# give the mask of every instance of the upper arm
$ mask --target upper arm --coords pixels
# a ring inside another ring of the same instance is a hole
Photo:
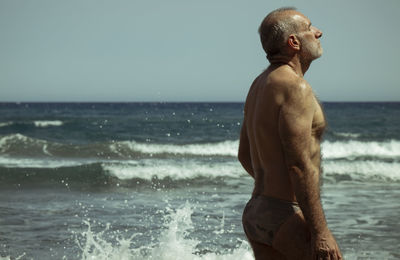
[[[314,99],[311,88],[305,83],[296,83],[296,84],[288,88],[283,102],[280,107],[279,116],[279,133],[287,167],[290,168],[293,166],[303,169],[311,158],[311,151],[312,123],[315,110]]]

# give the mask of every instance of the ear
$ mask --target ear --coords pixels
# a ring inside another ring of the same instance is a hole
[[[297,37],[293,34],[291,34],[288,39],[287,41],[289,48],[293,49],[294,50],[300,50],[300,46],[301,44]]]

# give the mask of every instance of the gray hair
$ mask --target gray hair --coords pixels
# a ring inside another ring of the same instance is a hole
[[[284,12],[298,10],[294,7],[284,7],[275,10],[271,12],[265,17],[260,26],[258,31],[260,35],[262,46],[267,55],[268,59],[273,56],[277,54],[282,53],[285,43],[287,39],[290,34],[298,32],[299,29],[297,24],[295,22],[290,16],[285,16],[281,14]]]

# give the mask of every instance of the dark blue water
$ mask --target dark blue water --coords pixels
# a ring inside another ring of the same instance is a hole
[[[1,103],[0,108],[0,256],[4,259],[117,259],[179,259],[253,259],[241,226],[241,212],[251,193],[252,181],[237,161],[238,138],[243,116],[243,103]],[[328,125],[322,146],[324,173],[322,199],[329,224],[347,259],[399,259],[400,226],[398,222],[400,189],[400,103],[323,103]]]

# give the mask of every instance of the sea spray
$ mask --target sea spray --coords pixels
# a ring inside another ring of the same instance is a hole
[[[76,237],[76,242],[81,251],[81,260],[97,259],[100,260],[118,260],[141,260],[146,259],[169,260],[229,260],[234,259],[249,260],[254,259],[247,241],[241,241],[240,245],[225,252],[209,252],[202,255],[196,247],[201,243],[190,235],[194,228],[191,216],[194,212],[191,204],[187,202],[176,210],[174,210],[168,207],[165,209],[164,224],[163,230],[159,236],[151,239],[155,241],[147,245],[136,248],[132,246],[136,240],[140,239],[143,234],[139,233],[134,234],[126,239],[119,235],[108,236],[110,225],[106,225],[105,229],[97,233],[92,230],[90,222],[86,221],[82,222],[87,226],[87,230],[83,232]],[[224,217],[222,217],[221,230],[215,231],[219,234],[223,231]],[[116,241],[112,242],[113,236]]]
[[[107,260],[140,259],[136,255],[136,250],[130,248],[131,242],[135,237],[141,235],[140,233],[134,234],[130,238],[126,239],[119,237],[116,238],[117,242],[116,244],[108,241],[104,234],[108,231],[111,225],[107,224],[105,229],[98,233],[92,231],[90,222],[84,221],[88,228],[87,231],[82,232],[80,239],[76,238],[76,242],[78,246],[82,252],[81,259],[84,260],[94,259],[99,260]]]
[[[0,256],[0,260],[13,260],[11,259],[19,260],[23,258],[26,254],[24,252],[23,254],[14,258],[13,258],[10,256],[6,256],[4,257]]]

